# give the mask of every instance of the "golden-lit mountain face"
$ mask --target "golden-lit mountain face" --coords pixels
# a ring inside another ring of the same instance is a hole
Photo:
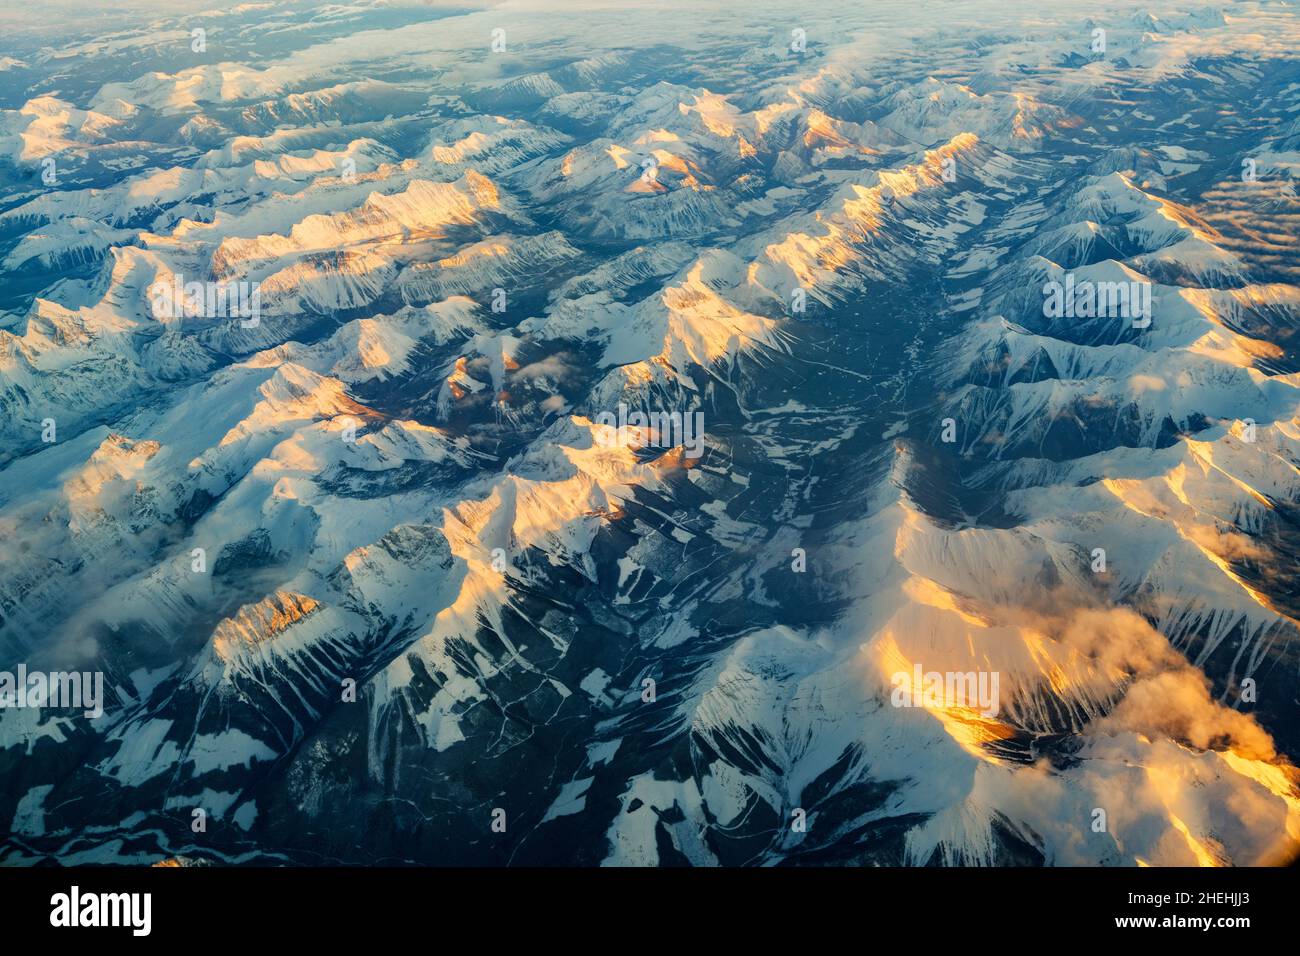
[[[287,2],[184,8],[125,5],[95,23],[19,10],[0,46],[0,748],[0,864],[632,866],[1277,866],[1299,855],[1300,278],[1297,89],[1300,18],[1283,2],[1057,3],[1029,11],[984,0],[728,4],[441,4]]]

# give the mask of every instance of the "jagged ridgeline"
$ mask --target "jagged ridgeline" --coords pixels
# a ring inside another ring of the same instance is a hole
[[[116,17],[101,42],[55,13],[0,47],[0,674],[101,674],[104,705],[62,706],[60,681],[0,707],[0,863],[728,865],[1264,865],[1292,859],[1300,826],[1296,695],[1300,478],[1298,17],[1285,3],[1248,0],[1222,12],[1188,1],[1155,15],[1129,0],[1023,12],[989,1],[830,3],[745,10],[706,5],[683,20],[643,3],[567,17],[520,10],[243,4],[221,15]]]

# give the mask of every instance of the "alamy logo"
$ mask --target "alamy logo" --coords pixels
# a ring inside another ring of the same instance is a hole
[[[999,671],[923,672],[920,662],[914,664],[913,672],[900,671],[892,674],[891,683],[895,686],[890,700],[894,707],[945,708],[967,708],[977,710],[985,717],[995,717],[999,711]]]
[[[260,283],[241,281],[230,282],[184,281],[184,276],[173,274],[170,281],[160,280],[149,287],[149,298],[153,315],[158,318],[239,318],[241,328],[255,328],[261,323]]]
[[[648,412],[630,409],[620,401],[615,412],[601,412],[592,419],[596,423],[616,430],[616,436],[612,439],[603,435],[596,436],[602,444],[636,447],[683,448],[685,458],[696,459],[702,456],[704,448],[704,414],[700,411],[683,413],[662,411]]]
[[[95,719],[103,715],[103,686],[104,676],[102,672],[28,672],[25,664],[19,664],[16,673],[0,670],[0,708],[53,708],[82,709],[85,717]]]
[[[1064,282],[1050,281],[1044,284],[1042,290],[1044,296],[1043,315],[1049,318],[1090,318],[1094,317],[1131,319],[1133,328],[1148,328],[1151,323],[1151,283],[1142,281],[1120,282],[1076,282],[1074,273],[1065,273]]]
[[[130,927],[136,937],[148,936],[151,931],[151,893],[81,893],[78,886],[73,885],[68,893],[58,893],[51,897],[50,925],[56,927]]]

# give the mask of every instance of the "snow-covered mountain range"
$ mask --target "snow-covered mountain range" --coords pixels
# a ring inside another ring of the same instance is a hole
[[[127,4],[106,24],[49,16],[0,42],[0,671],[102,672],[107,690],[100,719],[65,708],[0,707],[0,864],[211,862],[613,865],[1261,865],[1290,861],[1300,845],[1300,252],[1300,16],[1283,0],[1003,4],[982,0],[599,4],[276,1],[164,13]],[[993,677],[996,707],[945,698],[899,706],[924,673]],[[665,429],[701,414],[702,455]]]

